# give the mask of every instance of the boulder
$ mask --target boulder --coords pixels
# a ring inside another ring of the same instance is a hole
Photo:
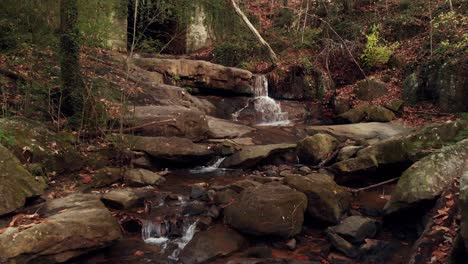
[[[24,168],[22,166],[18,159],[7,149],[2,145],[0,145],[0,216],[11,212],[23,206],[27,198],[41,195],[47,187],[46,180],[40,176],[33,176]]]
[[[208,92],[214,91],[217,94],[224,92],[225,93],[241,95],[254,95],[253,88],[250,83],[253,75],[250,71],[223,66],[205,61],[198,60],[176,59],[144,58],[134,58],[135,64],[146,70],[160,73],[164,75],[172,78],[172,82],[182,87],[189,86],[204,89]]]
[[[208,117],[208,126],[209,128],[208,137],[214,139],[234,138],[238,138],[243,136],[251,132],[255,131],[255,129],[244,125],[239,124],[226,120],[212,117]]]
[[[408,134],[410,130],[400,125],[389,123],[370,122],[368,123],[346,124],[342,125],[320,126],[310,126],[306,128],[308,134],[322,133],[326,133],[331,135],[335,137],[341,141],[345,141],[348,139],[359,142],[364,143],[373,143],[381,141],[395,136]]]
[[[356,96],[361,100],[368,101],[372,101],[381,97],[387,94],[388,90],[387,85],[379,80],[373,79],[367,79],[358,82],[355,91]]]
[[[45,168],[46,172],[54,172],[59,173],[68,172],[72,172],[82,168],[86,164],[86,160],[77,149],[74,145],[76,141],[74,136],[66,132],[57,133],[50,130],[42,123],[19,117],[13,118],[4,118],[0,119],[0,132],[3,136],[1,142],[8,149],[23,163],[36,163],[40,164]]]
[[[166,179],[159,174],[145,169],[131,169],[126,171],[123,178],[126,183],[131,186],[135,186],[137,187],[149,185],[158,185],[164,182],[165,180]]]
[[[343,237],[349,241],[353,243],[361,243],[367,238],[371,238],[375,236],[377,232],[377,228],[376,221],[370,218],[359,216],[351,216],[344,219],[339,225],[331,227],[329,229]]]
[[[176,163],[180,165],[197,164],[204,164],[210,160],[215,154],[213,150],[208,145],[200,144],[196,144],[189,140],[190,139],[175,137],[146,137],[134,136],[127,139],[133,150],[142,151],[148,154],[153,160]]]
[[[154,196],[155,189],[151,186],[135,189],[134,188],[116,189],[110,191],[104,194],[101,198],[104,204],[112,208],[118,209],[120,210],[125,209],[129,209],[137,205],[142,204],[144,199]]]
[[[387,203],[384,208],[386,214],[393,213],[409,207],[414,206],[423,201],[432,200],[439,196],[455,179],[463,174],[465,166],[468,160],[468,138],[454,145],[444,147],[437,153],[428,156],[418,161],[405,171],[400,178],[395,189],[392,194],[390,199]]]
[[[245,233],[257,235],[273,235],[283,237],[290,237],[299,234],[301,231],[304,218],[304,213],[307,207],[307,199],[305,195],[286,186],[280,185],[267,184],[254,188],[249,188],[243,191],[237,200],[224,209],[224,222],[234,228]]]
[[[391,100],[385,104],[385,107],[390,110],[396,113],[401,113],[403,110],[404,105],[404,101],[400,99],[393,99]]]
[[[338,116],[338,119],[342,120],[348,123],[358,123],[363,121],[370,122],[389,122],[397,118],[396,117],[395,114],[391,111],[381,106],[375,105],[362,104],[362,105],[357,106],[346,112]]]
[[[308,200],[306,214],[313,219],[330,223],[338,223],[343,216],[348,210],[350,206],[351,196],[350,192],[348,192],[346,188],[338,185],[327,175],[317,173],[304,176],[291,175],[285,177],[285,183],[306,195]]]
[[[217,225],[205,231],[197,233],[189,243],[184,247],[179,256],[180,261],[185,264],[194,264],[203,263],[214,258],[228,255],[241,249],[247,244],[247,241],[237,232],[222,225]]]
[[[299,142],[297,147],[298,155],[300,162],[307,164],[317,164],[325,160],[335,151],[338,146],[338,141],[334,137],[327,134],[317,134],[305,138]]]
[[[184,137],[195,140],[205,139],[209,130],[207,119],[204,113],[195,108],[189,108],[178,105],[160,106],[148,105],[150,106],[138,106],[131,110],[125,119],[124,124],[127,127],[137,127],[134,131],[136,135],[145,136],[164,136],[171,137],[175,136]]]
[[[28,228],[16,227],[8,227],[0,236],[0,262],[15,263],[63,263],[70,259],[89,252],[106,246],[122,237],[120,226],[117,221],[99,200],[95,195],[75,194],[67,197],[49,201],[43,205],[39,205],[37,209],[31,210],[39,215],[41,220],[32,225]]]
[[[464,120],[459,120],[436,125],[431,125],[409,135],[392,137],[363,149],[358,152],[357,157],[335,163],[331,168],[334,172],[342,175],[349,174],[355,174],[371,170],[388,166],[394,166],[414,162],[429,154],[432,150],[439,149],[446,144],[463,139],[468,131],[468,121]]]
[[[262,162],[267,160],[271,160],[275,156],[281,156],[281,155],[295,150],[297,144],[272,144],[270,145],[244,146],[243,145],[242,149],[231,156],[227,157],[221,164],[220,167],[227,168],[247,168],[252,167]]]
[[[447,112],[468,112],[468,87],[466,78],[466,74],[468,68],[466,60],[466,56],[459,56],[442,61],[438,60],[429,62],[421,65],[415,72],[411,74],[405,79],[403,87],[403,97],[408,103],[413,104],[422,101],[435,101],[442,111]]]
[[[269,86],[269,96],[277,99],[300,100],[320,99],[324,96],[326,92],[332,88],[332,83],[329,77],[325,72],[313,67],[308,67],[300,65],[294,65],[286,68],[279,67],[267,75]]]

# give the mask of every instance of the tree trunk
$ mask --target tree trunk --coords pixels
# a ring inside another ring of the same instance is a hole
[[[236,13],[240,16],[243,21],[254,35],[261,44],[262,45],[267,49],[270,57],[271,62],[275,65],[277,64],[278,58],[276,54],[271,47],[263,38],[251,23],[249,20],[242,11],[237,4],[235,0],[228,0],[234,9]]]
[[[80,53],[79,32],[78,25],[78,13],[77,0],[61,0],[60,5],[60,16],[61,20],[60,25],[60,45],[61,67],[62,99],[61,103],[62,107],[61,111],[65,116],[72,117],[80,117],[83,109],[83,101],[84,83],[80,71],[80,63],[79,59]]]

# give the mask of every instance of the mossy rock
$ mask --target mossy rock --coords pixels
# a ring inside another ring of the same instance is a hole
[[[63,132],[57,133],[51,131],[41,123],[23,118],[16,117],[14,118],[6,118],[0,119],[0,133],[2,136],[2,142],[22,163],[41,163],[47,172],[54,172],[61,173],[74,171],[82,167],[85,163],[85,159],[77,150],[73,144],[75,139],[71,134]]]
[[[351,199],[351,193],[347,191],[347,189],[338,185],[327,175],[317,173],[304,176],[292,175],[285,176],[285,182],[293,188],[305,194],[308,199],[308,205],[306,213],[313,219],[329,223],[339,223],[340,220],[349,208]]]
[[[338,146],[338,140],[332,136],[327,134],[319,134],[321,133],[308,137],[307,137],[300,141],[297,148],[298,152],[298,156],[301,162],[307,164],[317,164],[326,159]]]
[[[33,176],[24,168],[22,166],[17,158],[6,148],[0,144],[0,215],[9,213],[23,206],[27,198],[41,195],[47,187],[46,180],[40,176]]]
[[[468,120],[458,120],[455,121],[429,126],[419,131],[406,136],[400,136],[391,138],[377,143],[358,152],[357,157],[335,163],[332,167],[338,174],[347,174],[365,171],[371,169],[375,169],[384,165],[393,165],[418,161],[429,154],[433,151],[441,148],[446,145],[451,145],[468,137]]]
[[[339,120],[350,123],[358,123],[363,121],[372,122],[390,122],[396,118],[395,114],[391,111],[383,107],[377,105],[373,105],[363,104],[356,107],[338,116]]]
[[[378,80],[374,79],[367,79],[359,82],[358,81],[357,87],[355,91],[355,93],[359,99],[366,101],[371,101],[379,98],[387,94],[388,90],[387,85],[384,83]]]
[[[423,201],[432,200],[439,196],[454,180],[462,174],[468,159],[468,138],[456,144],[445,147],[437,153],[427,156],[415,163],[405,171],[399,180],[390,200],[386,205],[384,209],[387,214],[393,213],[409,207],[414,206]]]

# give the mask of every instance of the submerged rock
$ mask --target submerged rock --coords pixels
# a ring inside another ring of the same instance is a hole
[[[40,216],[42,220],[28,228],[10,227],[5,230],[0,236],[0,262],[15,263],[63,263],[70,259],[89,252],[106,246],[122,237],[120,226],[117,221],[99,200],[95,195],[76,194],[63,198],[50,201],[38,207],[39,209],[35,210]]]
[[[275,155],[280,155],[295,150],[297,144],[272,144],[270,145],[244,146],[243,145],[242,149],[231,156],[227,157],[221,164],[220,166],[224,168],[247,168],[252,167],[266,160],[271,159]]]
[[[317,164],[327,159],[327,157],[333,153],[338,146],[338,141],[334,137],[327,134],[317,134],[312,136],[307,137],[299,142],[297,147],[298,155],[300,162],[310,164]]]
[[[286,186],[280,185],[267,184],[254,188],[248,188],[241,193],[239,198],[226,208],[224,212],[224,223],[225,223],[242,232],[257,235],[274,235],[284,237],[290,237],[300,233],[304,217],[304,213],[307,207],[307,199],[305,195]]]
[[[193,238],[184,248],[181,252],[179,258],[182,263],[187,264],[198,264],[207,261],[216,257],[225,256],[241,249],[247,245],[247,241],[237,232],[231,229],[221,225],[217,225],[205,231],[197,233]]]
[[[372,122],[390,122],[396,118],[395,114],[391,111],[383,107],[376,105],[369,105],[363,104],[365,105],[360,105],[340,115],[339,114],[339,119],[343,120],[350,123],[358,123],[363,121]]]
[[[444,189],[448,187],[456,178],[462,175],[466,163],[468,163],[468,138],[454,145],[445,147],[438,152],[422,159],[415,163],[403,173],[398,182],[396,187],[391,196],[390,201],[386,204],[384,208],[386,215],[415,205],[419,202],[434,199],[442,193]]]
[[[27,198],[41,195],[47,187],[46,180],[40,176],[33,176],[24,168],[22,166],[17,158],[7,149],[2,145],[0,145],[0,215],[9,213],[23,206]]]
[[[338,223],[344,214],[349,208],[351,199],[351,195],[347,190],[347,189],[338,185],[327,175],[316,173],[318,174],[312,174],[305,176],[298,176],[294,175],[286,176],[285,179],[286,184],[305,194],[308,200],[307,207],[307,215],[313,219],[330,223]]]

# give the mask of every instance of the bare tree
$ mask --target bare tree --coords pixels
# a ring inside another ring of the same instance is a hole
[[[278,60],[278,58],[276,54],[271,47],[263,38],[252,24],[247,17],[242,11],[237,4],[235,0],[228,0],[234,9],[237,14],[243,21],[254,35],[261,44],[262,45],[267,49],[270,57],[271,62],[275,65],[277,64]]]

